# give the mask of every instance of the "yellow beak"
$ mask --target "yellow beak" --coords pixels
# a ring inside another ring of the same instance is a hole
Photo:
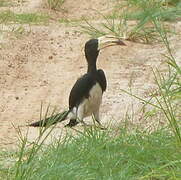
[[[100,50],[107,47],[112,46],[119,45],[126,46],[126,44],[121,40],[123,39],[114,36],[110,36],[106,35],[106,36],[99,37],[98,40],[98,50]]]

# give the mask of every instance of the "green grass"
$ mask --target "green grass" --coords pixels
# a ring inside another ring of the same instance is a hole
[[[104,15],[97,12],[102,17],[103,21],[97,25],[92,23],[85,19],[85,23],[82,27],[82,31],[88,34],[92,37],[98,37],[102,35],[108,34],[112,34],[121,37],[123,37],[128,40],[138,42],[147,43],[154,43],[160,41],[159,34],[157,30],[153,21],[175,21],[181,17],[181,3],[174,1],[173,6],[171,6],[167,3],[163,3],[163,1],[159,0],[149,0],[145,1],[135,0],[127,0],[129,1],[118,2],[115,9],[112,13],[108,15]],[[130,20],[134,20],[134,25],[129,26]],[[170,31],[169,27],[166,31]],[[165,28],[166,30],[166,25]]]
[[[1,0],[0,1],[0,7],[6,6],[7,5],[6,2],[7,1]]]
[[[14,3],[10,0],[6,1],[8,0],[0,0],[0,7],[5,7],[14,5],[12,4]]]
[[[134,95],[130,92],[123,90],[122,91],[140,100],[145,103],[145,104],[150,105],[154,108],[158,109],[161,113],[162,112],[166,119],[170,129],[173,133],[174,134],[179,146],[181,146],[181,129],[180,131],[181,125],[180,117],[181,107],[180,105],[181,101],[181,66],[177,63],[178,61],[173,55],[170,46],[170,44],[167,37],[168,37],[167,32],[161,22],[156,20],[152,20],[158,33],[167,50],[167,55],[166,53],[163,57],[168,64],[168,71],[167,76],[163,76],[161,72],[157,69],[154,69],[153,72],[158,89],[156,91],[156,96],[154,91],[149,101],[143,99],[135,95]]]
[[[13,152],[9,151],[11,150],[4,150],[6,149],[2,150],[1,148],[0,153],[0,179],[6,179],[7,177],[8,172],[9,174],[9,168],[13,166],[16,161],[15,158],[16,160],[17,156],[16,152],[11,151]]]
[[[35,149],[40,147],[37,145],[33,147],[36,153],[32,156],[32,149],[21,151],[21,148],[18,156],[21,157],[17,163],[9,169],[5,169],[1,172],[8,172],[8,179],[30,179],[37,180],[41,179],[45,180],[52,179],[77,179],[81,180],[92,179],[113,179],[117,180],[144,179],[157,179],[161,180],[170,179],[177,179],[181,178],[180,170],[181,172],[181,149],[177,146],[173,136],[167,129],[161,129],[151,133],[142,132],[137,129],[132,130],[131,132],[124,128],[120,128],[117,137],[111,137],[107,131],[103,131],[92,128],[85,129],[84,133],[80,134],[76,137],[68,135],[63,141],[58,140],[48,146],[42,145],[37,153]]]
[[[11,11],[2,11],[4,12],[0,12],[0,23],[12,23],[29,24],[44,24],[48,23],[49,19],[49,16],[41,14],[31,13],[27,13],[17,14]]]
[[[72,19],[68,18],[62,18],[58,20],[58,22],[67,26],[75,27],[79,26],[78,27],[82,24],[83,19],[81,18],[70,18]]]
[[[128,9],[127,7],[128,12],[126,13],[127,19],[131,19],[138,20],[145,23],[150,21],[150,19],[154,18],[158,18],[164,21],[176,20],[177,18],[181,17],[181,11],[180,13],[181,7],[179,3],[173,3],[174,6],[170,6],[169,4],[171,3],[166,3],[169,1],[155,0],[142,1],[136,0],[128,0],[127,5]]]
[[[61,9],[62,6],[65,1],[66,0],[45,0],[46,2],[47,7],[54,10],[58,10]]]

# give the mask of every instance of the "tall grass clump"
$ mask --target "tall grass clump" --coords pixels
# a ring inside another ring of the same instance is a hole
[[[43,107],[41,103],[40,116],[40,120],[44,119],[49,118],[47,125],[46,127],[40,127],[39,130],[39,134],[37,138],[32,142],[30,143],[28,140],[28,130],[26,134],[24,136],[19,128],[16,128],[19,139],[20,144],[18,153],[18,157],[16,162],[15,165],[15,169],[13,169],[13,173],[11,170],[9,174],[13,174],[13,178],[18,180],[19,179],[27,179],[25,178],[30,177],[33,175],[35,166],[34,165],[34,161],[39,159],[39,154],[43,153],[43,148],[47,146],[43,144],[46,142],[46,141],[51,132],[54,130],[55,127],[56,126],[51,123],[55,121],[56,116],[54,116],[56,112],[56,109],[53,110],[51,114],[50,111],[50,106],[47,107],[44,117],[43,116]],[[52,118],[50,118],[49,117],[49,113]],[[51,124],[52,126],[50,127]]]
[[[96,37],[107,34],[113,34],[119,37],[122,37],[128,40],[133,41],[145,43],[151,43],[160,41],[160,37],[153,23],[152,19],[159,19],[162,21],[173,21],[179,19],[181,16],[181,7],[180,3],[174,3],[173,2],[174,6],[172,6],[167,3],[160,0],[149,0],[145,1],[135,0],[130,0],[118,3],[117,4],[115,10],[109,15],[104,15],[97,12],[103,20],[100,24],[94,24],[90,22],[86,19],[84,24],[82,26],[82,31],[89,34],[92,37]],[[168,27],[167,31],[170,31]],[[135,23],[130,23],[133,22]]]
[[[172,53],[172,51],[170,47],[170,44],[167,37],[167,32],[164,27],[163,23],[157,18],[152,18],[152,22],[154,25],[159,35],[167,50],[167,55],[164,55],[164,58],[167,58],[166,62],[168,65],[168,72],[166,76],[161,73],[158,69],[154,70],[153,71],[156,83],[158,88],[157,91],[158,96],[155,96],[155,92],[152,96],[152,101],[157,103],[151,103],[151,101],[146,101],[143,99],[123,90],[125,92],[150,105],[162,112],[165,118],[169,124],[170,128],[174,135],[177,141],[177,145],[181,147],[181,133],[180,129],[181,127],[180,116],[181,108],[179,104],[181,103],[181,69]]]
[[[181,116],[180,117],[181,108],[179,105],[181,102],[181,66],[178,65],[176,60],[172,54],[172,53],[167,36],[166,32],[164,30],[156,20],[153,20],[156,28],[158,31],[162,40],[163,41],[168,52],[167,61],[167,62],[169,66],[169,73],[167,79],[160,73],[155,74],[155,78],[162,98],[160,101],[157,97],[156,99],[160,107],[169,123],[171,128],[177,139],[178,144],[181,146],[181,134],[180,127],[181,129],[181,124],[180,120]]]
[[[150,0],[146,1],[134,0],[128,0],[128,1],[125,8],[124,14],[121,15],[121,18],[123,18],[127,20],[134,20],[136,21],[136,25],[132,28],[128,34],[128,39],[134,41],[139,41],[147,43],[160,41],[161,40],[158,32],[153,22],[153,19],[158,19],[161,21],[173,21],[181,17],[181,7],[176,4],[174,5],[176,6],[170,6],[165,2],[167,1],[157,0]],[[169,29],[166,30],[169,31]]]

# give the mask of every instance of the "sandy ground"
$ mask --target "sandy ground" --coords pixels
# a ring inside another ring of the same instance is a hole
[[[45,113],[46,107],[50,104],[52,109],[56,107],[60,111],[67,109],[69,93],[76,79],[85,73],[87,65],[85,60],[83,48],[85,43],[89,38],[89,36],[81,32],[78,27],[73,27],[54,22],[46,26],[23,26],[29,32],[20,37],[16,38],[10,33],[4,33],[0,35],[0,130],[0,147],[16,147],[17,143],[17,133],[16,129],[19,125],[23,133],[28,132],[28,137],[29,141],[33,141],[38,135],[39,129],[25,127],[29,123],[39,120],[40,107],[42,101]],[[121,89],[128,90],[131,88],[133,93],[148,100],[149,95],[156,87],[152,72],[152,68],[157,68],[166,74],[164,62],[165,60],[162,55],[166,53],[165,47],[161,44],[148,45],[131,42],[125,42],[127,46],[123,47],[111,47],[103,50],[100,54],[98,62],[98,67],[104,69],[107,77],[108,84],[108,88],[103,97],[103,101],[101,109],[101,121],[105,127],[111,122],[111,128],[118,127],[125,119],[127,112],[131,121],[137,125],[149,127],[156,122],[152,119],[144,119],[142,109],[143,104],[139,101],[122,92]],[[103,12],[111,10],[111,3],[106,0],[102,1],[92,0],[88,2],[80,3],[71,0],[67,0],[64,6],[66,13],[57,12],[54,16],[77,18],[86,15],[88,10],[92,8],[92,4],[96,4],[95,7]],[[11,8],[15,11],[23,12],[27,10],[32,12],[47,11],[42,5],[42,1],[32,0]],[[179,34],[170,37],[172,50],[176,58],[181,58],[181,36]],[[68,131],[73,131],[64,127],[65,122],[58,124],[51,134],[50,138],[59,136]],[[181,21],[170,25],[174,27],[176,32],[181,33]],[[10,29],[17,25],[1,25],[1,29]],[[89,117],[88,121],[90,125],[92,122]],[[81,129],[81,124],[75,128]],[[94,12],[89,10],[90,14]]]

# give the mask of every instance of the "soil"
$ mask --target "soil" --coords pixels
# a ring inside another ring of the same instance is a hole
[[[86,34],[80,31],[80,27],[62,24],[53,20],[49,25],[21,25],[26,31],[19,37],[15,33],[11,33],[13,28],[19,27],[17,24],[6,24],[0,26],[3,31],[0,35],[0,133],[0,147],[5,148],[16,148],[18,144],[18,134],[17,129],[20,128],[23,134],[28,133],[28,140],[31,142],[35,140],[39,133],[39,128],[27,127],[29,123],[39,120],[40,115],[41,103],[43,104],[43,115],[49,103],[52,111],[56,106],[58,113],[68,108],[68,98],[70,90],[77,78],[85,73],[87,66],[84,55],[84,44],[90,37]],[[140,97],[146,99],[150,99],[150,93],[156,89],[152,68],[158,68],[163,74],[167,74],[165,62],[166,58],[162,55],[167,53],[163,44],[157,43],[151,45],[125,41],[127,46],[123,47],[118,46],[110,47],[101,51],[98,62],[98,67],[105,70],[108,83],[108,89],[104,95],[101,110],[101,121],[104,126],[110,125],[113,131],[121,126],[122,122],[127,118],[134,124],[145,127],[149,127],[161,122],[154,118],[149,118],[145,120],[144,115],[142,102],[124,93],[121,89],[127,90]],[[96,11],[103,13],[109,13],[114,6],[114,1],[101,0],[80,1],[66,0],[61,11],[48,10],[42,0],[31,0],[19,3],[12,7],[5,7],[15,12],[45,12],[56,18],[81,18],[83,15],[89,18],[93,16],[96,17]],[[181,59],[181,22],[169,23],[175,30],[176,34],[169,37],[174,56]],[[63,136],[67,132],[77,133],[74,130],[64,127],[67,121],[58,124],[51,134],[48,141],[55,137]],[[89,124],[93,124],[90,117],[85,121]],[[78,125],[75,129],[82,129],[82,125]]]

